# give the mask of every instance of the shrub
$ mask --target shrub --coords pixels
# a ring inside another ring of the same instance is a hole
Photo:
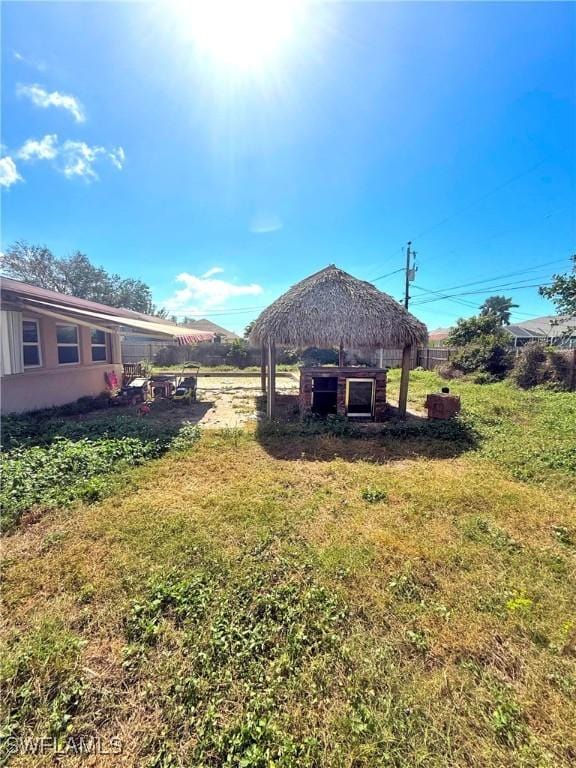
[[[173,345],[163,347],[157,351],[154,357],[154,363],[159,366],[169,366],[184,363],[190,354],[189,347]]]
[[[483,336],[457,350],[451,361],[453,367],[465,373],[483,373],[491,375],[495,380],[504,378],[513,365],[510,349],[500,335]]]
[[[541,342],[533,342],[524,346],[516,359],[512,374],[512,378],[519,388],[528,389],[540,385],[546,385],[552,389],[561,390],[568,390],[570,386],[571,370],[570,364],[565,355],[555,349],[547,349]]]
[[[463,372],[459,369],[454,367],[451,363],[448,362],[440,366],[435,370],[443,379],[450,380],[464,377],[463,376]]]
[[[502,376],[496,376],[496,375],[484,372],[481,372],[476,375],[473,378],[474,383],[483,385],[488,384],[494,383],[501,380]]]
[[[564,391],[569,390],[571,381],[571,367],[570,363],[565,355],[553,349],[547,351],[546,372],[546,383],[553,389]]]
[[[228,346],[225,357],[226,363],[236,366],[242,369],[248,365],[249,354],[248,353],[246,341],[239,339],[234,339]]]
[[[483,337],[490,337],[502,335],[501,322],[495,314],[489,313],[489,314],[459,319],[447,338],[447,344],[450,346],[463,347],[471,344],[475,344],[477,340]]]
[[[511,377],[516,384],[523,389],[527,389],[543,383],[545,375],[546,355],[546,349],[540,342],[533,342],[524,346],[519,354],[517,355]]]
[[[65,416],[73,416],[85,414],[95,410],[100,410],[110,406],[110,396],[108,392],[104,392],[96,396],[84,396],[73,402],[69,403],[50,409],[54,415]]]
[[[179,451],[184,451],[194,446],[201,436],[201,427],[191,422],[185,422],[182,426],[178,433],[171,442],[171,449]]]

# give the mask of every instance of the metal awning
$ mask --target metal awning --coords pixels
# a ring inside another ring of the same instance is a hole
[[[106,323],[114,327],[125,327],[161,338],[168,338],[175,341],[180,345],[189,345],[201,342],[213,341],[214,333],[188,327],[182,328],[174,324],[154,319],[147,320],[139,318],[81,309],[54,302],[50,302],[26,297],[22,303],[36,312],[61,320],[76,321],[80,324],[95,327],[101,326]],[[88,318],[96,322],[87,323]]]

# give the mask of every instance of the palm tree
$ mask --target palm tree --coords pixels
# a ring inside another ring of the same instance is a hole
[[[510,325],[510,320],[511,310],[518,307],[519,305],[513,303],[512,298],[496,295],[486,299],[480,308],[480,313],[482,316],[495,315],[498,319],[501,325]]]

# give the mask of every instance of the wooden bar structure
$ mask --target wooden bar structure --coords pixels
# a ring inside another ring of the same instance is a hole
[[[409,384],[410,366],[412,349],[412,345],[406,345],[403,350],[401,372],[398,407],[398,413],[402,418],[406,416],[407,410],[408,388]]]
[[[262,393],[266,393],[266,364],[267,352],[266,347],[262,344],[261,351],[261,369],[260,373],[261,381],[261,389]]]
[[[267,371],[267,416],[269,419],[273,419],[275,415],[276,375],[276,355],[274,342],[268,342],[268,348]]]
[[[407,409],[409,374],[412,349],[427,342],[426,326],[398,302],[369,283],[357,279],[332,264],[298,283],[263,311],[254,323],[250,336],[251,342],[262,345],[261,385],[267,396],[266,414],[269,419],[275,418],[276,378],[276,346],[338,348],[339,369],[324,368],[315,376],[319,381],[316,391],[318,404],[324,399],[336,413],[352,418],[383,418],[386,402],[386,371],[382,368],[373,369],[345,366],[345,349],[401,348],[403,353],[398,415],[405,417]],[[315,389],[307,369],[301,369],[301,408],[312,406],[305,398]],[[335,379],[336,383],[325,384],[327,392],[320,391],[322,377]],[[335,387],[336,396],[330,392],[329,387]],[[368,403],[370,392],[373,402]]]

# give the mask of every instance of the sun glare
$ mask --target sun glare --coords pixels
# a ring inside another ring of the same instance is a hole
[[[295,40],[304,10],[305,0],[190,0],[175,4],[178,20],[187,28],[180,30],[190,38],[200,54],[230,68],[251,71],[265,69],[286,51]]]

